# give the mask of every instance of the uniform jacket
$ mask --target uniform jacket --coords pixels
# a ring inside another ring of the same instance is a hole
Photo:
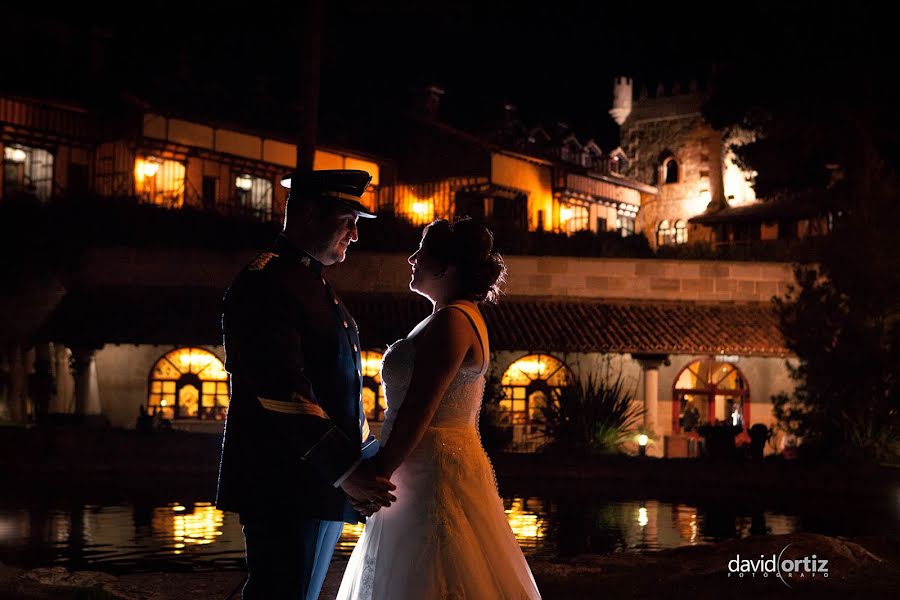
[[[352,509],[344,492],[333,484],[360,458],[363,431],[368,432],[361,404],[362,378],[358,330],[355,322],[322,274],[322,264],[291,244],[284,236],[279,236],[272,252],[259,254],[238,276],[225,294],[222,324],[226,357],[225,366],[231,377],[231,393],[219,472],[217,507],[240,513],[243,521],[289,515],[355,523],[363,518]]]

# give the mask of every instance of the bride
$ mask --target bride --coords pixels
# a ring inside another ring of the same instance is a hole
[[[374,459],[377,470],[396,484],[396,502],[370,517],[350,559],[337,596],[338,600],[521,599],[540,598],[536,583],[506,519],[491,465],[482,447],[476,425],[489,361],[488,334],[477,303],[495,301],[506,270],[500,255],[492,252],[493,238],[489,230],[468,218],[452,223],[439,219],[426,227],[418,250],[408,259],[412,269],[410,288],[433,302],[433,312],[402,339],[391,345],[384,357],[382,373],[388,407],[382,431],[382,449]]]

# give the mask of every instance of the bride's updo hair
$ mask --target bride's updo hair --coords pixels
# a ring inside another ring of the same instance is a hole
[[[426,226],[423,235],[423,249],[445,267],[456,266],[462,287],[461,293],[468,299],[485,303],[496,303],[501,293],[501,287],[505,279],[506,267],[501,255],[493,251],[493,234],[488,228],[468,217],[464,217],[451,222],[444,219],[438,219]]]

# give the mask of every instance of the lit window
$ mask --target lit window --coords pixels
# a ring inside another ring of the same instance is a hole
[[[699,426],[708,423],[725,421],[730,424],[744,425],[745,410],[749,405],[749,390],[743,375],[736,366],[730,363],[708,359],[694,361],[682,370],[675,382],[675,401],[673,405],[673,432],[695,432]]]
[[[184,200],[185,182],[185,166],[181,162],[148,156],[136,159],[134,168],[135,190],[136,196],[144,202],[150,203],[169,208],[177,208],[182,206]]]
[[[674,231],[670,228],[668,220],[662,220],[657,227],[657,246],[664,246],[672,243]]]
[[[162,418],[171,419],[192,418],[197,419],[224,420],[229,402],[228,375],[222,362],[212,353],[201,348],[187,347],[171,351],[157,361],[151,371],[149,382],[148,411],[150,415],[158,415]]]
[[[561,204],[559,212],[560,223],[560,227],[568,234],[589,229],[589,211],[587,207],[574,205]]]
[[[449,208],[455,195],[448,181],[433,184],[411,185],[399,185],[391,192],[386,192],[389,198],[392,194],[395,213],[416,225],[424,225],[439,217],[444,218],[450,213]]]
[[[513,363],[504,373],[501,379],[503,396],[499,403],[500,415],[500,424],[513,428],[513,447],[522,450],[535,450],[544,440],[542,425],[544,418],[544,409],[550,402],[557,402],[562,388],[574,381],[574,376],[563,362],[551,356],[543,354],[533,354],[521,358]]]
[[[635,234],[635,218],[632,214],[620,212],[617,217],[617,229],[621,234],[623,238]]]
[[[3,189],[5,193],[26,193],[31,194],[42,200],[48,200],[52,194],[53,176],[53,155],[42,149],[18,145],[4,146],[3,169]]]
[[[617,153],[612,155],[609,162],[610,166],[610,172],[617,174],[621,174],[625,173],[629,165],[626,157],[622,154]]]
[[[678,220],[675,222],[674,235],[674,240],[675,244],[683,244],[687,243],[688,239],[688,234],[686,224],[684,220]]]
[[[273,187],[271,180],[244,174],[235,177],[236,206],[241,214],[249,215],[262,220],[271,219],[272,209]]]
[[[384,420],[384,414],[386,407],[383,388],[381,384],[381,369],[383,357],[382,352],[368,350],[361,352],[361,357],[363,381],[363,406],[367,420],[374,422],[380,422]]]

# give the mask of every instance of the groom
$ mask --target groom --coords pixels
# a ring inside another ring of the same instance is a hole
[[[323,267],[344,261],[349,244],[357,240],[357,218],[375,218],[359,201],[372,178],[362,170],[331,170],[284,177],[282,184],[291,189],[283,229],[271,251],[260,254],[239,274],[224,297],[223,329],[227,371],[231,374],[231,394],[219,474],[217,507],[239,513],[245,538],[249,576],[243,591],[244,600],[271,599],[316,600],[344,522],[355,523],[394,500],[392,483],[376,474],[370,459],[377,449],[363,413],[360,344],[355,321],[322,275]]]

